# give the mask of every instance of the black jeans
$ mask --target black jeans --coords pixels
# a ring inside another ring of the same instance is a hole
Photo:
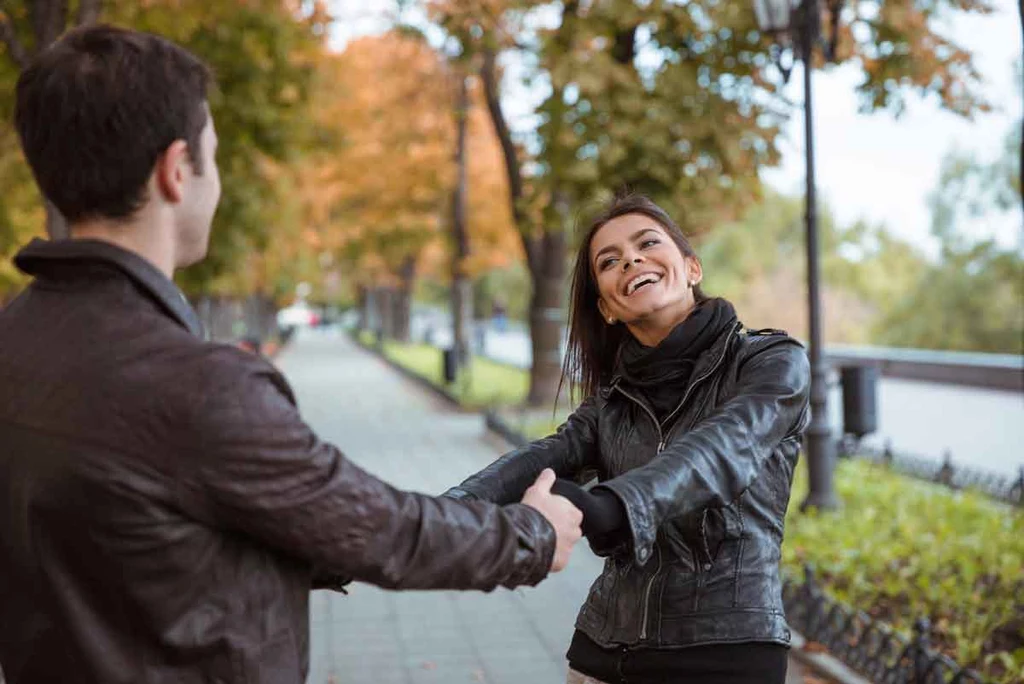
[[[676,649],[628,648],[605,649],[599,646],[578,630],[574,635],[567,657],[572,669],[611,684],[662,684],[670,682],[729,684],[785,684],[789,648],[780,644],[759,642],[704,645]]]

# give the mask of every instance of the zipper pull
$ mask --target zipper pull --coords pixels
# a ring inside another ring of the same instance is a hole
[[[663,451],[665,444],[663,440],[658,443],[656,453],[659,454]]]

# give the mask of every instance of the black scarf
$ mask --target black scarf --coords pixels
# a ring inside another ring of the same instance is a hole
[[[726,299],[716,298],[707,300],[697,305],[684,321],[678,324],[664,340],[655,347],[645,347],[631,335],[627,335],[620,350],[618,370],[626,384],[643,395],[653,409],[659,421],[664,420],[677,406],[688,383],[698,357],[711,346],[725,330],[734,324],[737,319],[733,306]]]

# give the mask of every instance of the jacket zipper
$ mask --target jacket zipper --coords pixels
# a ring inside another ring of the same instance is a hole
[[[689,397],[693,389],[713,374],[723,363],[728,350],[729,345],[725,344],[721,354],[712,366],[704,373],[700,377],[693,381],[687,389],[682,400],[677,406],[666,418],[664,422],[667,426],[674,416],[682,409]],[[664,447],[672,433],[675,426],[673,425],[669,429],[667,434],[663,437],[659,447],[659,453]],[[732,334],[735,334],[738,326],[733,329]],[[659,429],[659,436],[662,434]]]
[[[663,438],[661,425],[653,412],[647,405],[625,390],[616,384],[615,389],[631,400],[643,409],[651,419],[655,426],[659,439],[656,453],[659,454],[663,450],[665,442]]]
[[[644,608],[642,616],[642,623],[639,637],[642,641],[647,638],[647,630],[649,614],[650,600],[650,595],[655,581],[660,571],[662,563],[660,548],[655,544],[656,553],[658,557],[658,563],[655,572],[648,581],[644,594]]]
[[[706,379],[720,367],[726,355],[729,345],[726,343],[720,356],[707,371],[689,385],[681,401],[665,420],[666,425],[681,410],[695,387]],[[655,550],[658,557],[658,564],[654,573],[648,581],[644,594],[644,605],[641,628],[639,637],[642,641],[647,638],[647,631],[650,603],[650,595],[655,581],[661,569],[662,561],[660,549],[655,543]],[[616,384],[616,389],[643,409],[651,419],[655,426],[659,439],[656,452],[657,456],[665,449],[667,435],[663,434],[662,425],[653,412],[641,401]],[[735,326],[731,334],[735,334]]]

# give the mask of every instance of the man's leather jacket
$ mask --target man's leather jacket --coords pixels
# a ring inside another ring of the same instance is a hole
[[[397,490],[359,468],[333,446],[319,440],[300,417],[286,381],[267,361],[229,346],[202,341],[195,314],[173,283],[140,257],[104,243],[72,240],[56,243],[35,242],[20,253],[15,263],[36,280],[0,313],[0,661],[9,684],[60,682],[237,683],[299,684],[305,680],[308,658],[308,596],[317,574],[347,576],[388,588],[481,589],[537,583],[549,572],[554,551],[554,531],[540,513],[519,503],[503,508],[482,502],[456,502]]]

